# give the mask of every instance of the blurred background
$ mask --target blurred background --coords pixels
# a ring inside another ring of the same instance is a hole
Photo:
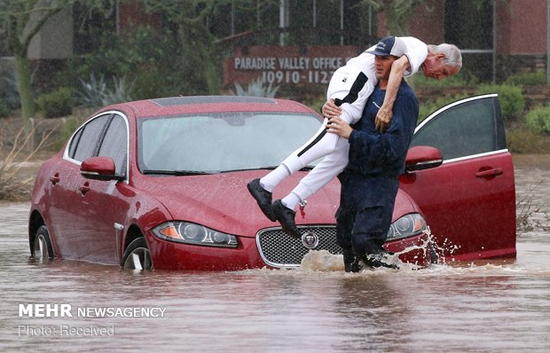
[[[520,153],[546,153],[550,131],[550,109],[545,104],[548,99],[550,4],[547,0],[152,0],[12,0],[0,2],[0,138],[5,148],[14,145],[10,138],[21,125],[29,123],[38,130],[30,145],[34,148],[47,133],[56,130],[48,144],[57,149],[79,123],[98,107],[117,102],[176,95],[226,94],[263,96],[298,100],[318,111],[324,101],[327,85],[334,70],[387,35],[414,36],[429,44],[454,43],[462,50],[464,65],[458,76],[438,82],[417,75],[410,81],[421,102],[421,120],[441,105],[466,96],[491,92],[499,93],[507,127],[510,150]]]

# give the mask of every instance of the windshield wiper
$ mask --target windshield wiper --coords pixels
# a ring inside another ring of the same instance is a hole
[[[277,168],[277,166],[264,166],[266,167],[249,168],[231,169],[220,171],[219,172],[219,173],[223,173],[238,172],[245,171],[264,170],[273,170]]]
[[[148,170],[143,170],[142,173],[148,175],[168,175],[179,176],[198,175],[206,175],[213,174],[213,172],[202,171],[184,170],[152,170],[146,169]]]
[[[208,175],[222,173],[239,172],[243,171],[264,170],[273,170],[277,168],[277,166],[264,166],[266,167],[236,169],[217,171],[206,171],[184,170],[161,170],[147,169],[142,171],[143,174],[150,175],[167,175],[178,176],[201,175]],[[312,170],[313,166],[308,165],[299,170],[305,171]]]
[[[223,173],[238,172],[245,171],[264,170],[273,170],[277,168],[279,166],[266,166],[264,167],[250,168],[234,169],[219,171],[219,173]],[[300,169],[302,171],[307,171],[311,170],[315,166],[309,165],[306,166]]]

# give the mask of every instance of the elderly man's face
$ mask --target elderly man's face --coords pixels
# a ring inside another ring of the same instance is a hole
[[[455,66],[444,65],[443,61],[445,57],[442,53],[437,55],[431,56],[426,59],[422,66],[422,69],[425,76],[439,80],[455,75],[459,70],[459,68]]]

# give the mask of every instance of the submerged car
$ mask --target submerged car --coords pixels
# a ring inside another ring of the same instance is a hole
[[[246,188],[247,183],[266,174],[317,131],[323,119],[315,111],[295,101],[254,97],[199,96],[152,99],[111,105],[97,112],[78,128],[60,152],[45,162],[38,172],[33,191],[29,222],[29,241],[33,257],[69,259],[121,266],[128,269],[182,270],[238,270],[256,268],[291,268],[300,266],[303,257],[311,250],[325,250],[340,255],[341,250],[336,243],[334,215],[338,206],[340,186],[336,179],[310,198],[306,207],[297,212],[296,222],[303,235],[300,240],[286,235],[278,223],[272,222],[265,217]],[[424,266],[435,261],[515,257],[515,199],[512,161],[506,147],[497,95],[487,95],[458,102],[432,115],[419,126],[407,158],[407,171],[402,178],[386,248],[399,254],[400,260]],[[308,166],[281,184],[273,195],[277,199],[288,193],[307,172]]]

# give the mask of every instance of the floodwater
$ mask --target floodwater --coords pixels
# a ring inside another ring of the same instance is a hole
[[[394,271],[382,269],[354,274],[344,273],[338,258],[314,254],[299,270],[259,270],[211,273],[159,272],[143,273],[119,270],[119,268],[69,261],[37,263],[29,259],[27,232],[28,203],[0,203],[0,352],[132,352],[136,351],[191,352],[464,352],[550,352],[550,236],[547,213],[550,209],[550,158],[537,156],[515,156],[518,212],[526,215],[531,229],[522,230],[518,238],[518,256],[516,261],[485,264],[439,265],[419,271],[405,270]]]

